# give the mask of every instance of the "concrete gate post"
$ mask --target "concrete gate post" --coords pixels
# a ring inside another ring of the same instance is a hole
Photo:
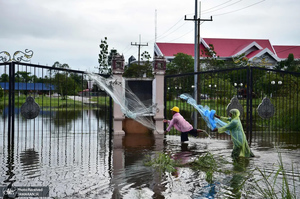
[[[156,113],[154,117],[155,122],[157,131],[156,133],[160,134],[164,132],[164,126],[163,122],[164,116],[164,90],[164,78],[166,67],[166,61],[163,56],[162,58],[161,56],[159,57],[155,57],[154,60],[154,84],[153,88],[155,89],[153,93],[155,101],[157,104],[157,108]]]
[[[123,79],[122,76],[124,72],[124,56],[119,54],[116,55],[112,57],[112,70],[114,77],[117,80],[114,83],[115,90],[119,89],[119,92],[121,89],[124,93],[122,85],[124,85]],[[113,112],[114,118],[113,122],[114,134],[124,135],[125,133],[122,129],[122,122],[124,119],[125,118],[123,113],[122,113],[120,105],[114,102],[113,108],[114,108]],[[125,95],[123,92],[124,97],[125,99]],[[119,87],[121,88],[116,88]]]

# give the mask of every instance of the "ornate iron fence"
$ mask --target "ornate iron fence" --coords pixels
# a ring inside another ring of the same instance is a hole
[[[3,140],[7,140],[9,145],[16,141],[18,141],[19,135],[30,134],[34,136],[27,136],[32,138],[40,136],[44,133],[51,132],[57,132],[58,137],[61,131],[65,133],[78,132],[100,131],[100,128],[111,131],[112,105],[112,100],[106,93],[95,86],[91,85],[84,72],[65,68],[58,68],[33,64],[16,62],[11,60],[5,62],[0,64],[0,114],[2,115],[0,119],[0,127],[3,134]],[[90,118],[92,114],[95,119],[92,125]]]
[[[300,94],[300,73],[287,72],[255,67],[247,67],[243,68],[239,68],[183,74],[171,75],[165,76],[165,114],[167,118],[172,118],[170,110],[173,106],[178,106],[182,115],[193,124],[195,109],[184,101],[179,98],[179,94],[187,93],[195,98],[194,78],[198,78],[197,93],[197,103],[215,110],[218,115],[227,116],[228,112],[231,108],[239,108],[241,114],[241,118],[247,138],[250,142],[256,139],[288,139],[294,142],[292,134],[300,132],[300,104],[299,100]],[[198,113],[197,128],[206,128],[205,124]],[[228,136],[216,134],[214,135],[220,138],[228,139]],[[177,134],[176,130],[170,133]]]

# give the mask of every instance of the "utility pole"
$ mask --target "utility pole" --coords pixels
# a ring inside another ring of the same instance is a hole
[[[198,12],[197,10],[198,6],[197,4],[197,0],[195,0],[195,14],[193,19],[187,19],[185,14],[185,20],[195,21],[195,29],[194,44],[195,48],[194,53],[194,72],[200,71],[200,55],[199,57],[200,49],[200,22],[203,21],[212,21],[212,15],[210,19],[202,19],[197,17]],[[200,95],[200,91],[198,92],[198,79],[200,76],[195,74],[194,77],[194,98],[197,103],[198,101],[198,94]],[[194,125],[196,129],[197,127],[197,113],[195,110],[194,117]],[[201,14],[201,8],[199,13]],[[199,95],[199,100],[201,99]],[[201,1],[200,4],[201,6]]]
[[[140,50],[141,46],[148,46],[148,43],[144,44],[141,43],[141,36],[139,36],[139,43],[135,42],[136,43],[131,42],[131,45],[134,46],[138,46],[138,65],[140,65]]]
[[[197,42],[199,43],[197,43],[199,55],[198,53],[198,67],[197,65],[198,71],[200,71],[200,45],[201,43],[200,38],[201,40],[200,33],[200,22],[203,21],[212,21],[212,17],[211,15],[210,19],[201,19],[201,2],[200,2],[199,17],[197,20],[198,28],[198,37]]]

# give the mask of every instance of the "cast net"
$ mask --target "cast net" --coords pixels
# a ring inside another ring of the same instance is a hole
[[[179,97],[184,100],[186,100],[187,103],[191,105],[198,111],[205,122],[210,129],[213,130],[213,129],[225,126],[228,123],[226,123],[215,117],[214,118],[214,114],[217,112],[214,110],[210,110],[210,108],[206,105],[204,106],[197,104],[196,100],[190,95],[185,93],[186,94],[181,94]],[[230,135],[230,131],[226,131],[227,134]]]
[[[157,109],[157,104],[150,103],[148,107],[144,104],[149,104],[149,101],[141,101],[128,87],[124,86],[126,81],[121,77],[115,78],[117,77],[112,76],[108,78],[100,77],[102,76],[92,73],[86,73],[89,79],[93,81],[112,98],[114,102],[121,106],[121,110],[125,117],[130,118],[140,123],[151,130],[157,130],[153,120],[151,116],[153,116]]]

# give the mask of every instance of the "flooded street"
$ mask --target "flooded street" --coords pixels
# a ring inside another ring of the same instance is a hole
[[[257,170],[248,178],[249,171],[259,168],[269,173],[278,171],[278,153],[282,154],[282,160],[288,175],[297,179],[296,188],[299,198],[299,176],[300,154],[299,133],[292,139],[287,141],[278,136],[272,139],[254,139],[251,145],[255,158],[241,160],[238,164],[234,164],[231,157],[232,143],[230,139],[202,138],[190,138],[189,142],[182,144],[178,135],[139,135],[135,134],[110,136],[103,119],[94,111],[74,114],[79,116],[63,121],[50,121],[45,117],[39,117],[29,123],[21,120],[17,124],[13,150],[9,149],[6,140],[6,135],[1,131],[0,153],[1,163],[0,172],[1,186],[49,186],[49,198],[194,198],[257,198],[257,193],[250,193],[253,180],[261,178],[260,174]],[[216,158],[224,161],[219,169],[225,172],[214,172],[211,184],[206,179],[207,172],[190,167],[189,163],[194,161],[200,156],[208,153],[212,154]],[[154,158],[160,153],[169,154],[173,159],[181,162],[181,166],[177,166],[177,172],[159,172],[157,168],[145,165],[145,161],[150,157]],[[0,124],[5,124],[1,117]],[[42,129],[49,129],[51,125],[51,132]],[[281,175],[277,180],[281,183]],[[83,127],[88,130],[82,131]]]

